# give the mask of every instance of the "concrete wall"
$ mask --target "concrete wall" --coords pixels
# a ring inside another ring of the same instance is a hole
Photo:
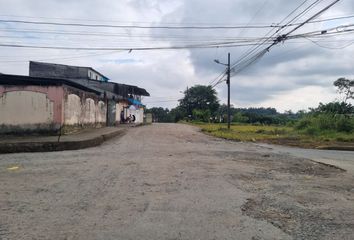
[[[128,117],[127,116],[126,114],[125,107],[126,109],[129,105],[127,101],[122,100],[117,103],[116,104],[116,119],[117,123],[121,123],[121,112],[124,111],[124,118]]]
[[[136,116],[135,117],[135,123],[143,123],[144,121],[144,110],[143,108],[139,108],[134,106],[130,106],[127,110],[126,113],[127,111],[127,116],[132,115]]]
[[[152,122],[152,113],[146,113],[145,116],[144,123],[147,124],[151,124]]]
[[[13,133],[42,131],[49,132],[57,131],[60,127],[62,116],[62,101],[64,92],[62,86],[0,86],[0,133]]]
[[[140,108],[136,110],[136,115],[135,115],[136,117],[136,121],[134,122],[139,123],[143,123],[144,121],[144,109],[142,108]]]
[[[64,128],[66,129],[92,127],[98,127],[105,126],[106,122],[107,107],[105,103],[101,100],[94,94],[93,94],[67,87],[65,88],[64,105]]]
[[[65,132],[80,128],[91,127],[100,127],[106,125],[107,111],[107,105],[96,94],[88,92],[64,85],[65,86],[0,86],[0,134],[19,134],[33,132],[58,133],[61,128]]]

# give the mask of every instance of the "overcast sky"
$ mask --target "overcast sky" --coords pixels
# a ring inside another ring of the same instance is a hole
[[[34,21],[97,24],[155,26],[204,26],[267,25],[279,23],[304,0],[285,0],[197,0],[82,0],[78,1],[68,0],[0,0],[0,19]],[[152,96],[143,100],[148,107],[157,106],[172,108],[178,104],[177,100],[183,96],[180,92],[196,84],[207,85],[224,70],[224,66],[216,64],[213,60],[227,61],[227,53],[231,52],[231,62],[235,62],[249,47],[166,50],[142,51],[92,51],[13,48],[0,46],[0,72],[10,74],[28,75],[28,61],[33,60],[92,67],[109,77],[112,81],[135,85],[145,88]],[[332,84],[339,77],[354,78],[353,55],[353,34],[318,39],[317,44],[303,38],[284,42],[274,47],[258,62],[231,79],[231,103],[237,107],[274,107],[281,111],[290,109],[294,111],[317,106],[319,102],[330,102],[338,97]],[[219,29],[207,30],[185,29],[136,29],[77,27],[0,22],[0,44],[79,47],[121,47],[125,48],[175,46],[225,41],[234,38],[245,37],[263,37],[270,29]],[[354,0],[342,0],[317,19],[354,15]],[[354,18],[309,24],[295,32],[294,34],[324,29],[354,22]],[[306,19],[334,0],[322,0],[321,3],[296,22]],[[216,87],[221,103],[226,103],[226,84],[222,83]],[[316,0],[308,0],[309,5]]]

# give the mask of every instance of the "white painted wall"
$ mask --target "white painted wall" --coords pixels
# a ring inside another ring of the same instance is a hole
[[[83,123],[86,124],[94,124],[96,121],[96,108],[94,100],[90,98],[87,98],[85,101],[85,103],[83,111]]]
[[[136,123],[143,123],[143,118],[144,112],[143,108],[138,108],[137,110],[134,106],[130,106],[127,110],[127,118],[130,115],[134,115],[136,119],[135,122]]]
[[[128,105],[128,104],[124,102],[120,102],[116,104],[116,120],[119,124],[121,120],[121,115],[120,117],[121,111],[124,111],[124,107],[127,107]]]
[[[0,124],[12,125],[33,124],[40,124],[42,123],[49,124],[53,122],[53,102],[48,99],[46,94],[37,92],[29,91],[10,91],[12,92],[7,92],[0,96]]]
[[[131,114],[134,115],[135,115],[136,118],[135,123],[143,123],[143,116],[144,112],[143,109],[135,109],[137,110],[132,110]]]
[[[96,121],[99,123],[105,123],[106,121],[106,114],[107,112],[106,105],[103,101],[99,101],[96,108]]]
[[[100,123],[106,123],[106,104],[102,101],[98,101],[98,103],[95,103],[94,99],[90,98],[86,98],[83,102],[78,95],[74,94],[68,94],[65,101],[64,116],[64,124],[67,125],[93,124]]]
[[[66,101],[65,99],[64,116],[64,124],[67,125],[73,125],[82,123],[80,121],[82,109],[80,97],[75,94],[68,94],[67,97]]]

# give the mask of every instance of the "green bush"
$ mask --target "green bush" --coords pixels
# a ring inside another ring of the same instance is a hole
[[[196,120],[204,122],[209,122],[210,120],[211,114],[209,109],[205,110],[198,109],[194,109],[193,112],[193,116],[195,119]]]
[[[249,120],[249,118],[241,113],[242,112],[238,112],[234,114],[233,117],[232,122],[243,123],[247,123]]]
[[[305,131],[308,135],[313,136],[318,134],[318,129],[316,127],[310,126],[308,127],[307,127]]]
[[[354,119],[342,114],[335,114],[323,113],[321,114],[312,114],[305,116],[301,119],[294,125],[295,129],[303,131],[309,135],[315,135],[321,132],[327,132],[329,131],[350,133],[354,131]]]
[[[305,129],[311,125],[312,125],[312,123],[310,117],[306,116],[304,117],[299,120],[298,121],[298,122],[294,124],[295,129],[300,130],[301,130]]]
[[[348,117],[341,115],[339,116],[338,116],[336,121],[335,124],[336,129],[341,132],[349,132],[347,133],[353,132],[354,128],[354,119],[352,119]]]
[[[313,125],[315,125],[314,127],[318,126],[316,127],[321,130],[335,129],[335,118],[333,115],[329,114],[320,114],[313,118]]]

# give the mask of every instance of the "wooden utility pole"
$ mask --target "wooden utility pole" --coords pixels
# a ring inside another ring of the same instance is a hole
[[[228,109],[228,129],[230,129],[231,120],[231,116],[230,101],[230,71],[231,73],[230,66],[230,53],[228,53],[228,57],[227,72],[227,78],[228,94],[228,101],[227,105]]]

